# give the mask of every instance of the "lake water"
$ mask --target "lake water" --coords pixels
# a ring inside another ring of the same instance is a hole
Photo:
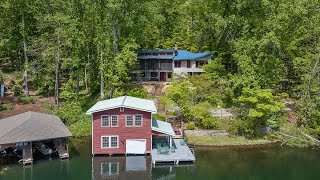
[[[285,147],[237,148],[195,148],[196,158],[196,163],[192,165],[170,166],[162,166],[152,167],[151,162],[151,156],[146,156],[112,157],[104,156],[91,158],[91,139],[83,139],[80,141],[73,141],[69,160],[62,161],[58,159],[36,161],[33,166],[12,165],[0,166],[1,167],[8,167],[11,169],[4,175],[0,176],[0,180],[72,180],[125,179],[133,180],[156,179],[179,179],[183,180],[222,179],[242,179],[246,180],[251,179],[297,179],[301,180],[312,179],[320,179],[320,150],[302,149],[297,149]]]

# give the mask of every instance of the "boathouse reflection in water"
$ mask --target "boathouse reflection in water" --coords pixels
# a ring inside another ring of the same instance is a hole
[[[92,178],[93,180],[97,180],[109,178],[116,179],[132,179],[132,180],[136,179],[147,180],[151,179],[151,160],[150,156],[143,156],[109,157],[104,156],[98,157],[100,156],[96,157],[92,157]]]

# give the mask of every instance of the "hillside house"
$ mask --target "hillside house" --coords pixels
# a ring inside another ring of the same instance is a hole
[[[202,73],[204,71],[200,67],[205,64],[207,64],[211,57],[214,53],[213,52],[197,53],[192,53],[188,51],[184,50],[139,50],[138,53],[139,70],[141,73],[141,77],[143,81],[170,81],[170,80],[174,74],[188,74],[190,75]]]
[[[87,111],[87,115],[92,115],[92,154],[143,154],[150,153],[152,149],[152,136],[162,135],[167,137],[171,140],[174,133],[170,123],[163,122],[159,122],[156,120],[152,120],[152,114],[158,112],[153,101],[144,99],[127,96],[123,96],[121,97],[115,98],[97,102],[96,104]]]

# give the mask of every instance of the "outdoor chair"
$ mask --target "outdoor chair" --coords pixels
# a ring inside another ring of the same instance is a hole
[[[185,145],[187,144],[185,142],[182,138],[180,141],[180,145],[184,146]]]
[[[171,149],[171,153],[175,153],[175,148],[173,146]]]

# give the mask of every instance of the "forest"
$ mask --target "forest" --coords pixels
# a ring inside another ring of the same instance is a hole
[[[320,54],[320,2],[316,0],[229,0],[225,1],[215,0],[71,0],[0,0],[0,69],[5,73],[13,73],[20,81],[14,82],[16,91],[23,89],[24,98],[29,97],[29,89],[34,89],[38,96],[53,97],[59,108],[60,117],[68,124],[80,124],[87,126],[85,111],[97,100],[115,97],[126,94],[125,85],[132,83],[131,74],[136,73],[138,49],[182,49],[194,52],[215,52],[211,62],[203,67],[206,72],[198,76],[175,79],[162,100],[180,107],[180,113],[185,119],[205,128],[214,128],[216,123],[206,110],[209,107],[232,107],[237,115],[232,128],[235,134],[257,136],[259,128],[269,126],[276,129],[281,127],[286,118],[282,111],[285,105],[280,100],[289,97],[294,103],[293,109],[297,119],[296,127],[301,127],[314,137],[320,136],[320,106],[319,102],[320,68],[319,62]]]

